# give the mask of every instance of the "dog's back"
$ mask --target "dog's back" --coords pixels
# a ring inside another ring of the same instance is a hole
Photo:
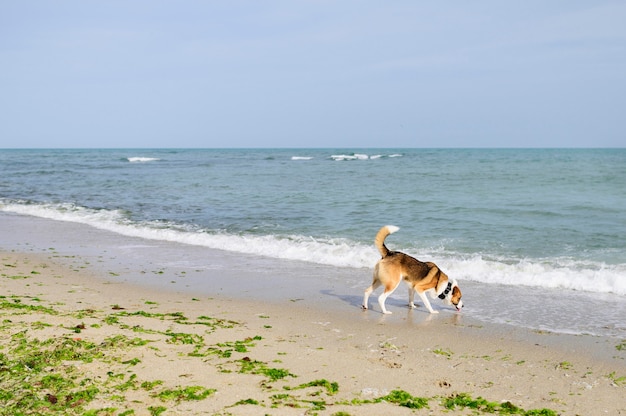
[[[422,262],[411,256],[401,252],[393,251],[389,251],[388,255],[379,261],[380,267],[393,267],[397,269],[397,273],[407,281],[417,282],[423,279],[428,275],[429,271],[432,267],[426,263]]]

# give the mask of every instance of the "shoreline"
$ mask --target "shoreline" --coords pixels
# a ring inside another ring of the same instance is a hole
[[[148,287],[118,280],[118,276],[106,275],[81,256],[66,257],[53,253],[33,253],[1,250],[0,281],[2,285],[2,352],[6,357],[4,365],[18,361],[18,341],[44,351],[59,342],[72,343],[76,348],[94,345],[104,355],[85,362],[77,358],[44,365],[40,377],[71,374],[78,386],[42,384],[35,391],[40,406],[53,413],[65,400],[64,411],[100,409],[98,414],[260,414],[286,415],[305,414],[468,414],[470,404],[480,406],[501,406],[508,403],[525,410],[542,409],[563,415],[588,414],[626,414],[623,396],[626,385],[626,347],[617,340],[603,337],[563,335],[476,322],[457,314],[431,315],[394,308],[394,320],[374,312],[339,313],[303,299],[257,301],[218,295],[195,294],[172,287]],[[78,404],[71,400],[84,390],[79,381],[98,387],[93,399],[82,398]],[[20,375],[3,373],[2,391]],[[17,401],[18,390],[6,401],[9,406]],[[429,406],[417,410],[421,397]],[[35,370],[28,377],[38,380]]]
[[[88,267],[96,273],[118,283],[124,282],[164,290],[273,303],[294,300],[300,305],[306,304],[312,308],[331,310],[340,315],[353,315],[360,309],[364,290],[371,282],[371,268],[344,268],[291,260],[284,260],[209,248],[201,246],[124,235],[96,228],[88,224],[55,220],[4,212],[0,212],[0,249],[49,254],[70,267]],[[500,325],[526,328],[531,331],[550,332],[575,335],[586,334],[612,338],[619,341],[626,338],[626,330],[623,319],[626,307],[621,295],[566,290],[555,288],[497,285],[461,279],[465,307],[461,315],[464,322],[477,321],[478,325]],[[428,315],[421,306],[411,315],[406,309],[406,290],[398,289],[386,300],[390,310],[396,311],[395,315],[384,318],[386,323],[422,322]],[[457,312],[436,301],[432,306],[441,312],[439,320]],[[378,318],[376,301],[372,298],[371,313],[367,318],[375,322]]]

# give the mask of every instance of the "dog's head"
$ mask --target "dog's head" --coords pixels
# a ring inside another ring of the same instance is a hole
[[[458,285],[458,283],[455,278],[452,282],[452,288],[449,293],[445,297],[445,303],[449,305],[453,305],[459,312],[463,308],[462,295],[461,291]]]

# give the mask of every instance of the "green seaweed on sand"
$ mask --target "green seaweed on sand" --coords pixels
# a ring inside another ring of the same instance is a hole
[[[245,373],[263,375],[267,377],[269,381],[273,382],[287,377],[297,377],[285,369],[274,368],[268,367],[266,363],[261,361],[253,360],[248,357],[245,357],[241,359],[236,361],[240,365],[239,373]]]
[[[31,312],[39,312],[51,315],[56,315],[59,313],[51,308],[39,305],[31,305],[23,303],[21,299],[14,298],[12,302],[7,300],[2,300],[0,303],[0,309],[19,310],[20,312],[25,314]]]
[[[43,341],[27,339],[24,331],[14,333],[5,353],[0,354],[0,396],[5,414],[53,414],[78,413],[100,393],[100,388],[83,379],[74,366],[67,362],[78,362],[89,363],[98,358],[102,358],[102,353],[95,343],[65,338],[54,338]]]
[[[339,390],[339,384],[336,382],[331,382],[325,379],[320,379],[309,382],[301,384],[295,387],[291,387],[285,386],[284,389],[287,390],[296,390],[303,389],[311,387],[321,387],[325,388],[327,394],[331,395],[335,395]],[[315,394],[318,395],[319,393]]]
[[[2,274],[2,277],[15,280],[27,279],[31,277],[32,276],[20,275],[10,275]]]
[[[203,357],[210,355],[216,355],[223,358],[230,358],[233,352],[244,353],[249,351],[248,348],[256,346],[255,341],[259,341],[263,338],[257,335],[253,337],[249,337],[245,339],[232,342],[228,342],[218,343],[208,348],[206,352],[203,353],[196,351],[189,353],[190,356]]]
[[[143,389],[147,391],[153,390],[155,387],[163,384],[163,381],[161,380],[155,380],[153,381],[146,381],[141,383],[140,387]]]
[[[402,407],[406,407],[412,409],[420,409],[428,406],[429,399],[415,396],[413,396],[409,393],[403,390],[392,390],[391,392],[383,396],[381,396],[372,400],[368,399],[365,400],[361,399],[354,399],[349,402],[342,402],[339,404],[350,405],[360,405],[380,403],[388,403],[395,404]]]
[[[247,399],[241,400],[237,402],[232,406],[231,407],[242,405],[258,405],[259,403],[258,401],[254,399],[249,398]]]
[[[443,405],[447,409],[452,410],[458,407],[471,409],[485,413],[491,413],[517,415],[530,416],[557,416],[556,412],[549,409],[525,410],[516,406],[508,401],[500,403],[488,401],[482,397],[472,398],[469,394],[461,393],[444,398]]]
[[[617,376],[615,371],[614,371],[607,375],[607,376],[611,381],[611,382],[617,386],[619,386],[626,385],[626,376],[619,377]]]
[[[450,359],[454,353],[448,349],[437,348],[433,350],[433,352],[434,354],[446,357],[446,358]]]
[[[158,416],[160,415],[168,409],[162,406],[151,406],[147,408],[150,412],[150,415],[153,416]]]
[[[166,389],[160,392],[153,395],[153,396],[165,401],[173,400],[178,401],[203,400],[217,391],[214,389],[210,389],[200,386],[189,386],[173,389]]]
[[[200,316],[195,320],[193,321],[186,317],[182,312],[160,313],[141,311],[129,312],[124,310],[117,305],[114,305],[119,312],[109,315],[110,319],[113,323],[118,323],[120,317],[136,317],[153,318],[165,321],[170,320],[183,325],[202,325],[214,330],[221,328],[233,328],[240,324],[235,321],[204,316]]]
[[[385,402],[392,403],[396,404],[400,406],[405,407],[412,409],[420,409],[428,406],[428,399],[420,397],[413,396],[409,393],[405,391],[401,390],[393,390],[387,395],[380,397],[375,400],[375,403]]]
[[[561,361],[563,362],[559,362],[556,366],[556,369],[567,370],[571,370],[573,367],[572,363],[571,363],[567,361]]]
[[[326,408],[329,404],[322,400],[308,400],[299,398],[289,394],[275,394],[270,397],[272,402],[271,407],[273,408],[277,408],[281,406],[286,407],[298,409],[307,408],[309,410],[301,414],[312,414],[314,415],[318,413],[309,413],[324,410],[326,410]]]
[[[125,316],[105,316],[103,312],[88,310],[64,313],[39,305],[30,305],[29,298],[13,298],[1,297],[0,302],[0,312],[4,317],[3,331],[7,334],[0,351],[0,401],[3,405],[0,411],[2,415],[40,414],[53,415],[130,415],[142,410],[142,401],[129,401],[126,392],[131,391],[149,392],[150,396],[164,401],[201,400],[214,393],[214,389],[197,386],[182,386],[175,388],[159,388],[163,381],[140,380],[137,374],[127,373],[129,368],[142,362],[137,358],[128,358],[128,350],[143,347],[155,340],[130,336],[120,333],[98,340],[77,338],[75,334],[58,334],[59,330],[64,331],[100,327],[99,325],[51,324],[40,320],[30,323],[13,319],[22,315],[43,313],[48,316],[53,315],[70,322],[78,316],[102,320],[123,330],[136,331],[119,321]],[[184,340],[201,341],[201,337],[172,331],[145,331],[163,336],[167,340]],[[172,320],[174,325],[190,322],[179,313],[156,316],[139,313],[133,316],[148,319],[163,319]],[[57,335],[44,335],[43,339],[34,338],[35,331],[46,328],[56,329]],[[143,410],[153,414],[161,414],[167,409],[162,406],[146,406]],[[106,375],[99,376],[90,372],[85,372],[84,368],[105,369],[110,368]],[[91,408],[94,403],[116,403],[113,407]],[[207,320],[197,324],[205,328]],[[230,322],[226,326],[234,325]]]
[[[200,346],[204,345],[204,340],[202,336],[197,334],[187,333],[183,333],[173,332],[168,330],[164,333],[169,338],[165,341],[168,343],[175,344],[196,345],[200,345]]]

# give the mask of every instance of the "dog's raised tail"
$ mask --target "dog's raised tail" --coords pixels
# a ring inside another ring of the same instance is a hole
[[[399,230],[399,227],[391,225],[386,225],[381,228],[378,232],[375,238],[375,244],[384,259],[389,253],[391,251],[385,246],[384,242],[387,236]]]

